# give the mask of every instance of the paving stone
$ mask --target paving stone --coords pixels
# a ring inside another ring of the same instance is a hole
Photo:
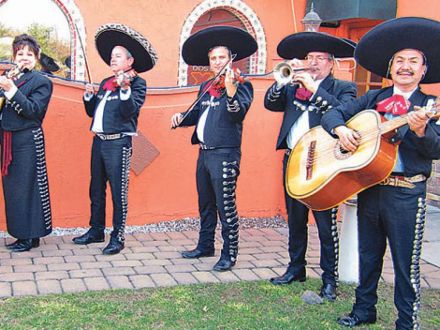
[[[105,277],[87,277],[85,279],[84,277],[84,282],[88,290],[94,291],[101,290],[105,290],[110,289],[110,286]]]
[[[35,278],[37,281],[42,280],[56,279],[57,280],[65,279],[69,278],[69,273],[68,275],[67,271],[47,271],[45,272],[36,272],[35,274]]]
[[[281,264],[281,263],[274,259],[268,259],[264,260],[255,260],[250,262],[256,266],[254,267],[260,268],[269,267],[267,268],[272,267],[280,266]]]
[[[154,254],[152,253],[146,252],[142,252],[144,253],[136,253],[128,254],[126,255],[126,259],[131,260],[151,260],[156,258]]]
[[[106,261],[123,260],[127,260],[127,259],[124,253],[118,253],[120,254],[112,255],[103,255],[101,254],[95,255],[96,260],[99,261]]]
[[[129,277],[129,281],[130,280],[134,287],[134,288],[138,289],[148,287],[156,287],[156,285],[155,283],[150,276],[146,275],[132,275],[130,276]]]
[[[21,252],[19,253],[11,253],[11,258],[14,259],[18,259],[23,258],[28,259],[42,257],[42,251],[38,251],[34,249],[30,250],[32,251]]]
[[[196,271],[196,270],[193,265],[188,264],[185,264],[181,265],[168,265],[164,266],[167,271],[172,274],[177,273],[185,272],[189,272]]]
[[[21,273],[6,273],[0,274],[0,282],[4,282],[3,281],[7,282],[26,281],[30,281],[34,280],[34,277],[33,273],[29,272],[23,272]]]
[[[218,283],[220,282],[218,278],[214,276],[211,272],[201,271],[197,271],[199,272],[193,272],[192,275],[201,283]]]
[[[130,248],[131,250],[134,254],[139,253],[146,253],[159,252],[159,251],[158,247],[154,246],[142,246],[140,247],[134,247]]]
[[[181,258],[181,254],[178,252],[156,252],[152,254],[158,259],[168,259]]]
[[[36,281],[38,293],[43,295],[50,294],[58,294],[62,293],[61,283],[57,280],[42,280],[40,281]]]
[[[38,258],[34,258],[33,261],[34,264],[52,264],[50,265],[59,264],[64,264],[65,262],[64,258],[62,257],[40,257]]]
[[[130,267],[141,266],[143,265],[141,261],[137,260],[118,260],[114,261],[110,261],[113,266],[114,267]]]
[[[164,286],[169,286],[176,285],[177,283],[170,274],[151,274],[151,277],[155,283],[159,286],[163,287]]]
[[[237,269],[235,266],[232,270],[232,271],[238,278],[242,280],[249,281],[259,280],[259,278],[252,270],[248,269]]]
[[[40,265],[18,265],[14,266],[14,271],[15,273],[26,272],[36,272],[47,271],[47,265],[43,264],[38,264]]]
[[[76,255],[72,256],[68,256],[64,257],[65,261],[68,263],[77,263],[92,262],[96,262],[96,258],[92,255],[85,255],[79,256]]]
[[[98,262],[99,261],[96,261],[92,262],[81,262],[80,264],[80,268],[83,269],[90,269],[105,268],[112,267],[112,265],[110,262],[106,261],[102,261]]]
[[[252,271],[261,279],[269,279],[276,276],[278,275],[275,272],[268,268],[256,268]]]
[[[142,260],[143,265],[148,266],[150,266],[169,265],[173,263],[168,259],[153,259],[151,260]]]
[[[0,260],[0,264],[1,266],[18,265],[29,265],[33,263],[31,258],[19,258],[17,259],[4,259]]]
[[[134,269],[130,267],[117,267],[115,268],[103,268],[102,271],[103,272],[105,276],[109,276],[128,275],[134,275],[135,273]]]
[[[231,271],[220,272],[214,271],[213,273],[220,281],[224,283],[229,282],[235,282],[239,281],[239,278]]]
[[[199,282],[192,274],[188,273],[173,273],[172,275],[174,279],[175,279],[177,283],[182,285],[195,284],[199,283]]]
[[[81,279],[63,279],[59,282],[61,282],[61,286],[63,290],[63,292],[68,292],[70,293],[87,291],[85,290],[87,289],[83,280]]]
[[[56,271],[67,270],[65,271],[80,269],[80,267],[78,263],[59,263],[55,264],[48,264],[47,266],[49,271]]]
[[[94,277],[98,277],[103,275],[100,269],[82,269],[78,270],[73,270],[69,272],[70,277],[73,278],[77,278]]]
[[[36,284],[33,280],[31,281],[22,281],[16,280],[18,281],[12,282],[12,288],[13,296],[22,296],[37,295],[37,288]]]
[[[163,266],[157,265],[152,265],[150,266],[146,266],[134,267],[135,272],[139,274],[149,274],[162,273],[166,273],[167,271]]]
[[[11,283],[4,282],[0,282],[0,297],[10,297],[12,294],[12,288]]]
[[[61,257],[65,256],[69,256],[73,255],[73,251],[71,250],[49,250],[45,251],[42,251],[42,256],[45,257],[50,257],[61,256]]]
[[[9,273],[13,271],[13,270],[12,266],[0,266],[0,274],[3,273]]]

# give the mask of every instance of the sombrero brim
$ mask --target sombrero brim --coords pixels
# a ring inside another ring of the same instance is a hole
[[[284,38],[277,46],[277,52],[279,56],[285,59],[292,59],[294,58],[303,59],[311,52],[323,52],[332,54],[337,58],[342,58],[353,57],[355,46],[355,42],[342,39],[325,33],[317,32],[298,32],[290,35]]]
[[[185,62],[189,65],[209,66],[208,54],[211,49],[218,46],[224,46],[231,50],[232,54],[236,54],[234,61],[237,61],[245,58],[253,54],[258,48],[257,42],[255,40],[248,32],[238,28],[227,26],[215,26],[201,30],[190,36],[184,43],[182,47],[182,56]]]
[[[111,60],[111,53],[114,47],[121,46],[127,49],[131,53],[134,58],[133,68],[138,72],[144,72],[153,68],[158,59],[156,52],[149,41],[136,31],[124,25],[111,23],[101,26],[96,33],[95,38],[95,45],[102,59],[109,65]]]
[[[364,35],[359,42],[355,52],[355,57],[358,63],[366,69],[382,77],[387,78],[389,62],[396,52],[406,49],[415,49],[423,52],[427,60],[428,70],[424,78],[421,83],[433,83],[440,82],[440,62],[438,59],[438,46],[440,43],[440,22],[429,19],[417,17],[402,17],[387,21],[378,25]]]
[[[60,68],[56,63],[53,58],[43,53],[41,53],[40,58],[40,62],[43,68],[44,69],[51,72],[55,72],[59,70]]]

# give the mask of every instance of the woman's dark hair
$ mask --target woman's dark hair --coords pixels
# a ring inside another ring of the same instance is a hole
[[[12,44],[13,52],[14,59],[18,51],[26,46],[30,47],[29,48],[35,55],[38,58],[40,54],[40,47],[38,43],[32,36],[25,34],[23,34],[16,36]]]

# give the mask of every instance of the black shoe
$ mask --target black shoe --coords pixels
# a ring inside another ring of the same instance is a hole
[[[31,250],[32,246],[32,239],[20,239],[18,243],[12,246],[10,249],[13,252],[23,252]]]
[[[22,239],[18,239],[14,242],[9,244],[4,245],[6,246],[6,248],[11,250],[16,246],[20,244],[25,240]],[[32,240],[31,247],[32,248],[34,248],[39,247],[40,243],[40,238],[34,238],[30,240]]]
[[[352,327],[364,324],[371,324],[376,322],[376,318],[374,317],[370,319],[365,320],[361,320],[355,313],[351,312],[350,314],[339,318],[337,322],[339,325],[352,328]]]
[[[185,251],[181,252],[182,257],[190,259],[204,257],[210,257],[214,256],[215,252],[214,250],[202,251],[196,248],[197,249],[194,249],[189,251]]]
[[[117,254],[122,250],[123,250],[125,246],[124,242],[119,241],[116,239],[112,237],[110,240],[109,244],[103,249],[103,254],[106,255],[112,255]]]
[[[230,260],[225,259],[221,259],[213,266],[213,270],[221,272],[230,270],[235,264],[235,260],[234,262]]]
[[[331,302],[335,301],[337,296],[336,291],[336,286],[332,284],[328,283],[327,284],[323,284],[320,291],[320,296],[325,299]]]
[[[102,233],[101,235],[97,234],[92,234],[90,229],[89,231],[82,235],[78,237],[73,238],[72,241],[76,244],[80,245],[84,245],[93,243],[97,243],[104,242],[104,234]]]
[[[298,273],[300,274],[295,274],[289,271],[287,271],[282,275],[278,277],[270,278],[270,282],[275,285],[280,285],[289,284],[295,281],[296,282],[304,282],[306,281],[306,277],[305,270]]]

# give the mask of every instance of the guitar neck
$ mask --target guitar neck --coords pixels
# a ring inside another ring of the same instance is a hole
[[[382,122],[380,126],[381,132],[383,134],[384,134],[399,128],[404,125],[407,124],[407,114],[405,114],[401,116],[393,119]]]

